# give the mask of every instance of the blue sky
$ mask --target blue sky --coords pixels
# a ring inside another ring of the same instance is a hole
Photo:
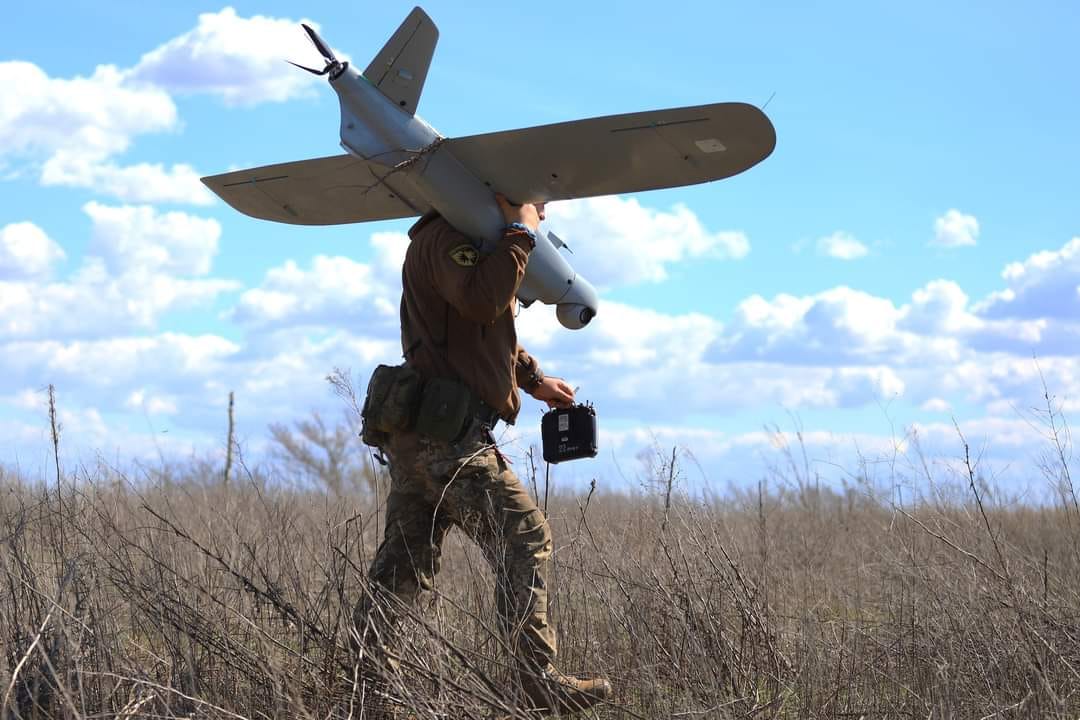
[[[1080,164],[1074,42],[1080,13],[1071,3],[680,4],[588,3],[424,5],[442,33],[418,113],[444,134],[456,136],[613,113],[724,101],[765,104],[779,136],[774,156],[742,176],[703,186],[552,206],[549,226],[574,246],[576,269],[603,287],[601,317],[576,335],[555,326],[549,308],[530,308],[519,321],[522,338],[549,369],[568,377],[598,409],[606,443],[600,459],[559,468],[562,477],[634,482],[643,447],[682,445],[712,484],[753,483],[783,456],[775,450],[801,428],[817,473],[830,478],[859,474],[861,461],[884,457],[918,468],[913,440],[944,474],[957,454],[953,418],[983,455],[985,469],[1021,490],[1044,482],[1034,463],[1043,445],[1025,410],[1041,402],[1040,369],[1067,418],[1074,411],[1080,363],[1080,223],[1076,171]],[[0,461],[35,469],[46,456],[42,387],[57,385],[72,459],[97,453],[111,461],[220,452],[226,394],[235,389],[243,440],[254,457],[264,448],[267,424],[342,411],[321,379],[335,365],[361,374],[393,358],[396,267],[408,221],[314,229],[264,223],[240,215],[202,191],[196,177],[231,169],[338,153],[336,98],[327,86],[281,61],[318,63],[297,22],[311,20],[338,51],[365,65],[412,7],[393,3],[331,4],[303,16],[286,3],[72,3],[51,6],[50,18],[26,3],[10,9],[0,60],[0,299]],[[505,438],[521,450],[533,439],[541,408],[528,402],[518,427]],[[750,245],[745,255],[724,251],[736,235]],[[289,312],[270,312],[270,298],[288,298]]]

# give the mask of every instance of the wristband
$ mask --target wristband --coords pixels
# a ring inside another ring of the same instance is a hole
[[[545,377],[542,371],[537,366],[530,374],[525,383],[522,387],[527,393],[531,393],[537,389],[542,383]]]
[[[534,230],[523,223],[519,222],[512,222],[505,227],[507,231],[515,234],[520,233],[526,234],[530,239],[532,246],[534,247],[537,240],[536,234]]]

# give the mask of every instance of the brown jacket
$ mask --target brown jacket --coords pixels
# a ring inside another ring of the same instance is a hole
[[[403,266],[403,292],[401,304],[402,346],[407,362],[425,378],[442,377],[459,379],[509,423],[513,423],[520,409],[519,386],[529,388],[543,377],[536,362],[518,343],[513,317],[517,306],[515,295],[522,280],[532,244],[526,234],[508,232],[489,256],[479,255],[472,240],[460,233],[439,215],[429,214],[420,219],[409,231],[411,240]]]

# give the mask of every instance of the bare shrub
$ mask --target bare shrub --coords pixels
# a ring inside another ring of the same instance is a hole
[[[687,456],[676,449],[657,456],[664,473],[635,493],[593,487],[579,494],[543,490],[556,541],[551,602],[563,669],[602,672],[615,682],[616,700],[592,712],[600,718],[1067,718],[1080,714],[1080,575],[1076,507],[1067,489],[1057,505],[1021,505],[994,488],[959,442],[957,476],[925,469],[921,494],[876,492],[862,479],[834,490],[807,473],[798,448],[792,448],[794,478],[701,500],[680,491],[680,464]],[[279,433],[294,443],[276,466],[235,473],[227,484],[219,466],[202,462],[148,469],[130,476],[102,466],[35,482],[6,471],[0,477],[0,718],[81,717],[371,718],[373,704],[407,709],[416,717],[522,717],[493,607],[494,583],[478,550],[458,532],[447,540],[437,588],[406,613],[401,670],[372,685],[349,651],[350,615],[380,537],[378,495],[356,479],[357,460],[342,438],[352,432],[311,419]],[[1049,478],[1067,477],[1069,457],[1063,445],[1048,454]],[[302,470],[319,484],[274,481]]]
[[[282,424],[272,424],[269,429],[274,445],[271,451],[272,457],[277,460],[284,475],[290,479],[322,486],[338,497],[349,493],[375,493],[375,475],[367,461],[367,450],[358,439],[359,428],[354,421],[347,420],[332,427],[328,426],[318,413],[313,413],[309,419],[297,421],[292,429]]]

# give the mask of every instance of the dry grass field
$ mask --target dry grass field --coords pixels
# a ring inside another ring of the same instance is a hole
[[[571,493],[544,489],[543,472],[520,468],[548,513],[556,538],[553,603],[563,669],[600,671],[612,678],[618,697],[588,716],[603,718],[1060,718],[1080,716],[1080,515],[1069,475],[1067,446],[1050,440],[1050,461],[1032,475],[1061,489],[1058,503],[1032,506],[1003,501],[967,470],[960,441],[957,478],[910,477],[927,490],[910,501],[858,482],[839,490],[821,488],[793,461],[785,481],[698,501],[679,490],[679,453],[667,449],[648,486],[620,493],[604,488]],[[256,470],[232,459],[229,474],[209,462],[147,468],[124,474],[104,468],[64,470],[32,483],[8,471],[0,481],[0,718],[318,718],[373,717],[357,696],[346,636],[347,620],[381,531],[378,507],[387,481],[365,469],[363,452],[348,430],[311,422],[275,430],[280,452],[275,463]],[[403,674],[391,692],[416,717],[500,718],[515,714],[494,615],[491,577],[479,553],[457,532],[450,538],[437,588],[407,622]]]

